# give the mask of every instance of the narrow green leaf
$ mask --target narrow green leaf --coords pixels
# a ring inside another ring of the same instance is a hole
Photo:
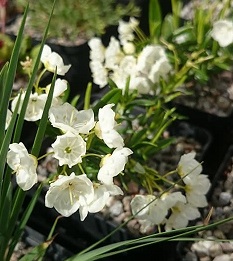
[[[158,0],[150,0],[149,5],[149,32],[151,37],[158,40],[160,36],[161,32],[162,21],[162,17],[160,4]]]
[[[128,104],[127,103],[128,107],[132,106],[132,107],[136,106],[140,106],[149,107],[156,105],[156,102],[152,99],[153,100],[147,99],[136,99],[134,100]]]
[[[6,235],[7,230],[9,221],[9,217],[11,212],[12,202],[12,187],[11,183],[9,183],[7,188],[6,193],[4,196],[4,198],[2,206],[0,210],[0,233],[4,235],[4,234]]]
[[[90,108],[91,93],[92,91],[92,83],[88,83],[85,94],[84,105],[84,110],[86,110]]]
[[[163,38],[163,39],[167,40],[173,33],[175,29],[175,27],[173,23],[173,18],[171,14],[167,14],[169,15],[166,15],[163,21],[161,29],[161,34]]]
[[[182,1],[178,0],[171,0],[172,8],[173,25],[173,29],[174,27],[175,29],[179,27],[180,21],[180,16],[182,5]]]
[[[99,109],[107,104],[108,104],[112,103],[117,104],[122,96],[122,90],[120,89],[115,89],[111,90],[104,95],[93,108],[94,113],[97,113]]]
[[[9,108],[9,103],[11,95],[13,83],[15,78],[19,57],[21,45],[23,38],[23,32],[28,11],[28,6],[27,6],[24,13],[20,27],[20,28],[17,35],[10,60],[8,68],[7,73],[3,80],[3,89],[2,93],[0,109],[1,109],[1,114],[2,114],[0,119],[4,121],[0,122],[5,122],[8,106]],[[4,124],[1,124],[0,129],[0,140],[4,135]]]
[[[49,109],[50,109],[53,97],[54,88],[56,79],[56,71],[53,77],[50,89],[43,112],[38,128],[34,142],[31,153],[35,156],[37,157],[39,154],[42,143],[40,142],[43,140],[47,126]]]
[[[5,84],[4,84],[6,77],[8,69],[9,63],[8,61],[7,63],[5,63],[0,72],[0,110],[1,112],[1,108],[5,105],[3,104],[4,102],[4,95],[3,97],[4,92]],[[5,116],[4,118],[2,112],[0,115],[0,122],[5,122]],[[0,128],[4,129],[4,126],[0,126]],[[1,141],[1,138],[0,140]],[[1,146],[1,143],[0,144]]]

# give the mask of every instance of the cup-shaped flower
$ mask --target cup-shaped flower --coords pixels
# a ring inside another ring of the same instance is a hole
[[[125,165],[128,161],[128,156],[133,153],[129,148],[123,147],[125,148],[116,148],[111,155],[107,155],[102,159],[101,164],[102,165],[99,171],[97,176],[98,180],[105,184],[109,185],[113,184],[113,178],[123,171],[125,167]]]
[[[82,134],[88,134],[91,129],[95,126],[94,115],[93,110],[91,109],[78,111],[75,107],[70,104],[66,102],[64,104],[57,106],[51,107],[49,111],[49,119],[52,125],[53,126],[60,129],[61,130],[65,133],[69,131],[76,135],[81,133]]]
[[[63,93],[67,90],[68,82],[64,79],[62,79],[58,78],[57,80],[56,78],[54,89],[53,95],[54,99],[56,97],[62,96]],[[48,94],[50,90],[51,85],[50,83],[47,87],[46,85],[46,93]]]
[[[28,121],[36,121],[41,119],[46,101],[47,99],[47,94],[43,94],[33,93],[31,94],[30,95],[29,101],[27,107],[27,108],[24,119]],[[19,93],[12,101],[11,107],[12,111],[14,111],[18,100],[20,96],[19,97]],[[21,99],[18,112],[20,112],[25,96],[25,92],[21,95]]]
[[[183,178],[184,182],[185,182],[186,177],[191,176],[195,176],[199,175],[202,171],[202,166],[195,158],[196,154],[195,152],[192,152],[182,155],[178,164],[177,170],[179,175]]]
[[[187,227],[188,224],[190,220],[194,220],[200,217],[200,214],[199,209],[189,204],[181,202],[177,202],[177,203],[172,209],[172,213],[166,221],[165,228],[166,231],[169,231],[173,229],[177,229]]]
[[[51,183],[48,191],[45,196],[45,206],[50,208],[54,208],[62,215],[66,217],[70,216],[78,210],[80,214],[80,219],[83,221],[86,217],[88,213],[88,205],[93,201],[94,197],[94,190],[93,185],[90,179],[84,174],[78,176],[77,177],[73,171],[69,176],[59,175],[56,181]]]
[[[226,47],[231,44],[233,43],[233,22],[228,20],[219,20],[215,22],[214,21],[212,32],[211,30],[211,35],[214,40],[216,40],[221,47]]]
[[[187,176],[184,181],[186,185],[185,188],[186,195],[187,201],[188,202],[192,205],[196,207],[204,207],[208,205],[206,197],[206,194],[210,188],[211,184],[209,179],[207,175],[206,175],[201,174],[194,177],[192,176]]]
[[[37,161],[35,157],[33,155],[29,154],[26,148],[22,142],[18,143],[13,143],[9,145],[9,150],[7,154],[7,162],[9,166],[16,174],[16,181],[19,186],[25,191],[30,189],[33,185],[37,183],[38,179],[36,171],[37,165]]]
[[[71,66],[72,65],[64,65],[63,59],[62,58],[58,53],[54,52],[53,53],[51,49],[48,45],[44,45],[43,50],[41,56],[41,61],[44,65],[47,70],[54,73],[57,67],[57,74],[63,76],[67,73]]]
[[[51,145],[54,151],[54,155],[53,155],[58,161],[60,166],[65,165],[67,164],[70,168],[75,165],[82,162],[82,156],[84,156],[86,152],[86,143],[80,135],[76,135],[70,132],[65,133],[65,134],[57,136],[57,137],[56,141],[52,144]]]
[[[180,193],[182,192],[175,192],[173,193],[165,194],[160,198],[156,198],[156,196],[152,195],[137,195],[132,199],[131,204],[132,213],[138,218],[142,226],[142,230],[146,231],[147,229],[156,225],[159,225],[163,223],[165,219],[168,214],[168,210],[172,208],[178,202],[186,203],[186,199],[185,196]]]
[[[116,131],[117,123],[115,120],[115,112],[111,108],[115,105],[113,104],[108,104],[101,108],[99,109],[98,116],[98,122],[96,123],[95,132],[98,137],[103,140],[108,147],[111,148],[123,147],[124,145],[124,141],[120,134]]]
[[[114,184],[107,185],[105,184],[94,183],[94,197],[93,201],[89,204],[88,209],[89,212],[91,213],[95,213],[101,211],[105,206],[110,196],[124,195],[123,194],[123,190],[122,192],[121,188]]]

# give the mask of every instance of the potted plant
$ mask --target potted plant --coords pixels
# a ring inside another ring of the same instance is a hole
[[[176,67],[181,67],[191,58],[190,64],[192,68],[188,71],[186,81],[179,88],[183,95],[181,95],[174,101],[178,110],[182,111],[196,122],[204,126],[212,128],[218,124],[226,126],[231,123],[232,113],[232,103],[231,92],[233,60],[232,55],[232,35],[233,31],[232,18],[232,1],[211,3],[211,1],[208,2],[208,9],[204,2],[196,1],[189,1],[187,5],[182,5],[178,11],[177,22],[173,33],[166,38],[161,34],[161,40],[167,41],[171,49],[179,58],[176,62]]]
[[[117,23],[119,19],[129,15],[137,16],[140,14],[138,6],[132,1],[126,4],[117,3],[113,0],[109,1],[72,1],[60,0],[56,7],[53,16],[53,20],[50,27],[47,42],[54,52],[55,51],[61,55],[65,64],[72,64],[71,68],[65,76],[71,86],[72,96],[74,96],[78,93],[83,95],[87,83],[91,81],[90,71],[88,64],[89,49],[87,44],[87,40],[94,35],[103,36],[107,42],[110,34],[116,34],[114,27]],[[42,1],[31,1],[27,25],[26,23],[25,34],[31,37],[35,41],[40,42],[43,31],[43,26],[39,21],[43,20],[48,22],[49,16],[49,12],[52,7],[52,0],[45,3]],[[15,23],[8,27],[7,28],[7,32],[16,36],[21,17],[18,17]],[[28,1],[20,0],[15,2],[18,7],[22,9],[26,6]],[[47,80],[51,82],[51,77]]]

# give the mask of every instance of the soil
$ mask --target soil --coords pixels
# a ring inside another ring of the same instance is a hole
[[[175,99],[175,103],[183,105],[189,107],[215,115],[219,117],[228,117],[232,113],[233,103],[233,70],[231,71],[225,71],[216,75],[213,75],[207,83],[203,85],[197,83],[193,81],[188,83],[181,87],[181,91],[187,91],[191,93],[191,95],[182,95]]]

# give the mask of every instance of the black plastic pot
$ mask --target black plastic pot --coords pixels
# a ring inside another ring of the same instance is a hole
[[[62,246],[54,242],[52,242],[49,246],[47,250],[43,259],[43,260],[48,261],[60,261],[65,260],[73,255],[74,254]],[[26,226],[23,233],[21,241],[22,241],[25,246],[25,249],[30,248],[30,249],[37,246],[42,243],[46,241],[46,236],[34,229],[29,226]]]

